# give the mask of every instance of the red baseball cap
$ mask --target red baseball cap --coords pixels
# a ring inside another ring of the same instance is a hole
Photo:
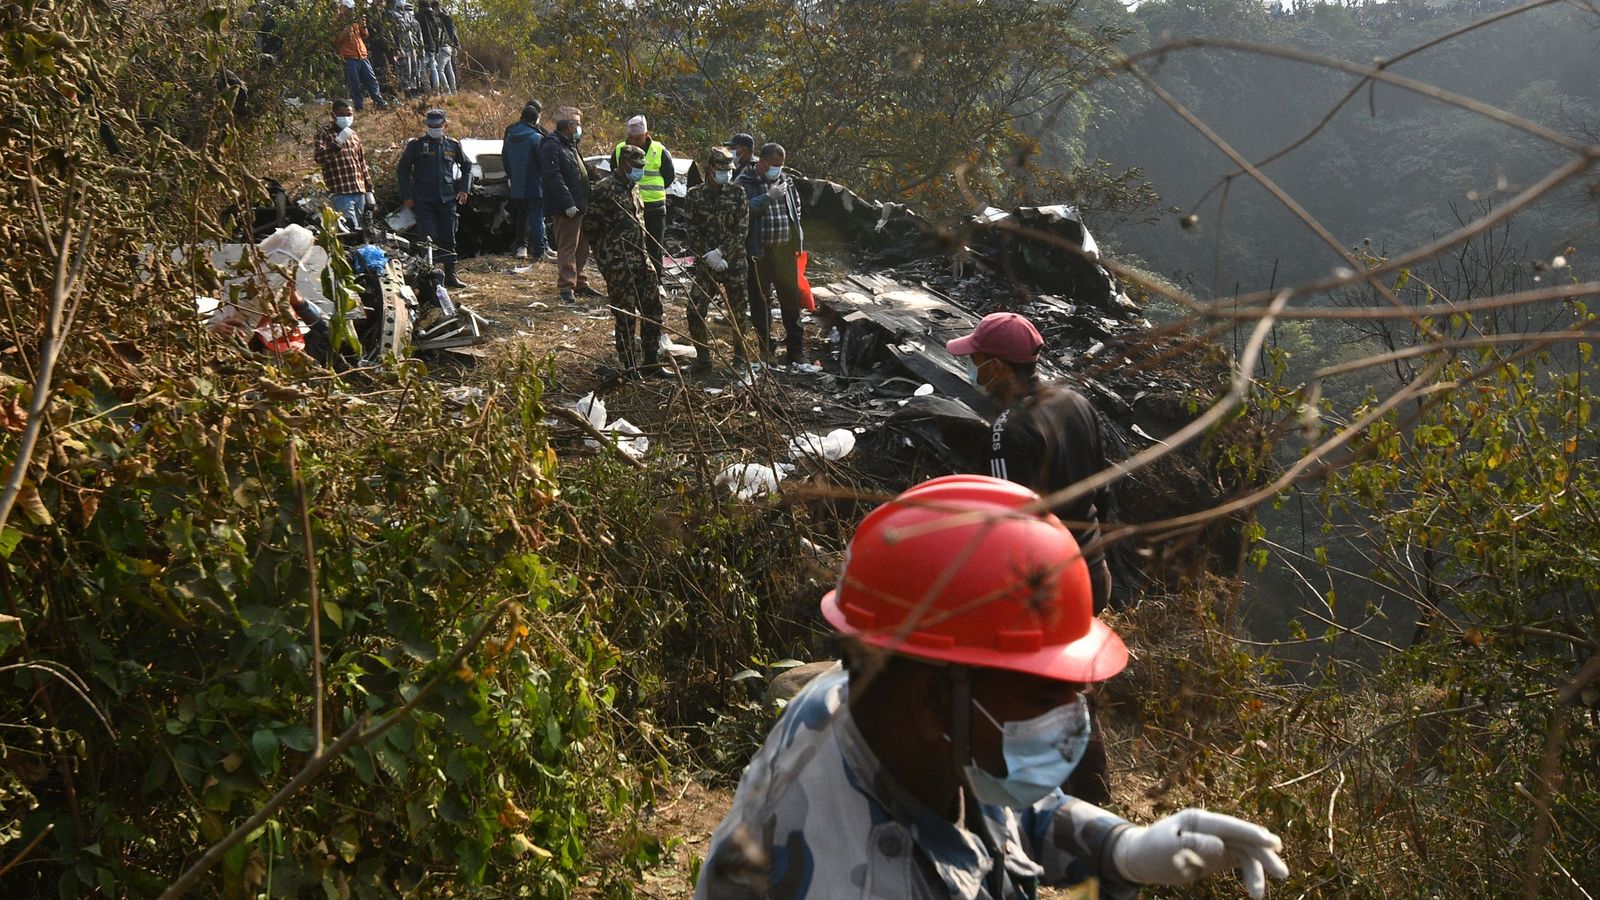
[[[1045,341],[1034,325],[1020,314],[1009,312],[991,313],[983,318],[972,334],[946,342],[946,350],[954,356],[968,356],[979,352],[1013,363],[1036,362]]]

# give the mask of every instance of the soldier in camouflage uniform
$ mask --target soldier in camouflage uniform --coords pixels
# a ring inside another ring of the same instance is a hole
[[[658,376],[666,374],[658,363],[662,316],[658,279],[649,259],[642,204],[636,185],[643,173],[644,151],[631,145],[622,148],[617,169],[592,185],[582,226],[607,285],[615,326],[616,348],[622,367],[631,374]],[[637,319],[642,352],[642,364],[638,364],[633,339]]]
[[[836,588],[821,599],[821,615],[844,636],[845,663],[826,670],[795,695],[742,776],[732,807],[711,838],[698,877],[695,900],[834,900],[838,898],[1032,900],[1043,885],[1066,886],[1099,879],[1093,891],[1106,900],[1134,898],[1142,885],[1185,885],[1236,867],[1251,898],[1264,898],[1267,878],[1287,877],[1280,838],[1253,823],[1193,807],[1143,826],[1061,791],[1093,731],[1085,693],[1125,667],[1129,652],[1118,634],[1093,615],[1090,580],[1080,547],[1057,518],[1040,510],[1039,495],[1019,485],[984,476],[960,475],[926,481],[868,515],[850,541]]]
[[[705,319],[710,302],[725,290],[727,307],[734,325],[734,361],[740,365],[747,359],[744,328],[747,299],[745,241],[748,230],[749,206],[744,190],[732,181],[733,156],[726,148],[718,147],[709,152],[708,163],[711,179],[690,191],[686,199],[687,248],[698,258],[693,273],[693,287],[688,310],[689,329],[697,351],[694,372],[705,373],[711,369],[711,335]]]

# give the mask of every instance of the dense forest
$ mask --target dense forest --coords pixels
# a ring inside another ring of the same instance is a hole
[[[1150,320],[1151,346],[1207,361],[1221,377],[1180,389],[1222,499],[1203,515],[1108,529],[1109,539],[1160,545],[1237,522],[1247,539],[1237,561],[1179,569],[1153,557],[1139,603],[1110,617],[1136,653],[1103,695],[1122,811],[1147,817],[1196,804],[1259,821],[1283,836],[1295,896],[1435,898],[1472,894],[1589,897],[1600,882],[1600,434],[1594,384],[1600,12],[1585,2],[1296,4],[995,0],[655,2],[476,0],[457,9],[467,90],[439,103],[491,135],[528,95],[585,108],[600,147],[640,108],[680,147],[705,148],[740,130],[786,144],[794,167],[921,210],[959,253],[960,217],[986,205],[1074,202],[1088,214],[1104,256]],[[833,582],[850,531],[874,496],[820,482],[777,499],[731,500],[697,462],[557,448],[553,398],[588,361],[510,350],[478,364],[467,404],[413,359],[344,372],[239,350],[202,329],[193,302],[224,288],[199,251],[227,238],[341,88],[331,3],[24,0],[1,9],[0,227],[10,248],[0,290],[0,896],[685,896],[706,829],[672,828],[659,813],[686,796],[719,805],[775,718],[759,687],[797,660],[830,652],[815,601]],[[694,414],[693,391],[666,395],[687,443],[726,437]],[[1118,463],[1130,477],[1166,447],[1155,439]],[[1216,880],[1188,896],[1236,896],[1237,884]],[[399,111],[360,126],[415,131]],[[1219,141],[1262,169],[1238,174]]]

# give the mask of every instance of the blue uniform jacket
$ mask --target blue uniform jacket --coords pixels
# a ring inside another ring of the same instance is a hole
[[[439,203],[454,205],[455,194],[468,192],[472,182],[471,160],[467,157],[460,142],[452,138],[435,139],[425,136],[409,140],[397,166],[397,184],[401,200],[415,200],[422,203]]]

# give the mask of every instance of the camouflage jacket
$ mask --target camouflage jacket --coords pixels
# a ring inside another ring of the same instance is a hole
[[[583,215],[582,228],[599,263],[608,268],[621,268],[635,263],[648,264],[649,255],[646,250],[646,233],[643,221],[643,206],[636,188],[632,183],[608,174],[590,185],[587,209]]]
[[[999,896],[992,892],[991,855],[979,837],[923,806],[885,770],[855,725],[847,703],[848,675],[838,666],[818,677],[793,699],[742,777],[731,810],[715,831],[696,888],[696,900],[887,898],[987,900],[1023,900],[1036,896],[1038,885],[1069,885],[1100,874],[1099,895],[1106,898],[1134,897],[1136,887],[1096,871],[1111,836],[1127,824],[1123,819],[1057,791],[1026,810],[983,805],[982,813],[1004,854],[1005,882]]]
[[[697,186],[688,193],[685,206],[687,245],[691,253],[699,257],[714,249],[721,249],[724,259],[731,263],[740,261],[745,255],[745,241],[748,230],[749,208],[745,190],[731,182],[725,185],[710,181]]]

